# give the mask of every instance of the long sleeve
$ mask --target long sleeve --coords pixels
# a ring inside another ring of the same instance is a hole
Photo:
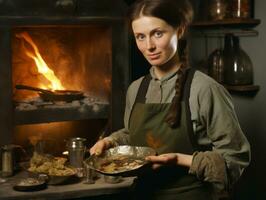
[[[195,152],[193,158],[192,166],[190,168],[190,173],[196,174],[199,179],[214,183],[217,188],[222,189],[228,189],[239,179],[245,167],[247,167],[250,161],[250,146],[239,125],[229,93],[219,84],[211,80],[202,85],[198,92],[198,96],[194,99],[198,107],[196,126],[197,131],[196,133],[199,138],[199,143],[203,144],[207,144],[212,147],[212,151],[202,152]]]

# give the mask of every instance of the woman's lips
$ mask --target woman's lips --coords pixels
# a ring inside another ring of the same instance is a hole
[[[148,56],[151,60],[158,59],[160,55],[160,53],[155,53],[157,54],[148,54]]]

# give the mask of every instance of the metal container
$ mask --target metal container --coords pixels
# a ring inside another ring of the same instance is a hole
[[[1,175],[3,177],[8,177],[13,175],[15,167],[15,163],[14,150],[17,148],[24,149],[21,146],[12,144],[8,144],[10,145],[5,145],[1,147],[1,166],[2,170]]]
[[[68,152],[69,159],[70,165],[76,168],[77,168],[78,174],[78,176],[82,177],[83,175],[83,162],[86,150],[86,146],[85,143],[86,139],[85,138],[81,138],[77,137],[75,138],[71,138],[66,141],[66,145]]]
[[[1,173],[3,177],[8,177],[13,175],[14,168],[13,149],[11,145],[5,145],[1,148],[2,150],[1,156],[2,160],[2,173]]]

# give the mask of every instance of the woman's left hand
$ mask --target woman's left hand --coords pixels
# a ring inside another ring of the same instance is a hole
[[[146,160],[152,162],[152,168],[155,169],[156,169],[164,165],[178,165],[188,167],[190,167],[192,162],[193,157],[194,156],[185,154],[177,153],[166,153],[168,154],[163,154],[156,156],[150,156],[146,157]]]
[[[168,154],[163,154],[156,156],[150,156],[146,157],[146,160],[152,162],[152,168],[155,169],[156,169],[164,165],[177,165],[178,163],[178,157],[176,153],[166,153]]]

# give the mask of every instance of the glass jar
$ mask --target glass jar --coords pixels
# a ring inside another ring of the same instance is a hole
[[[225,82],[224,81],[224,65],[223,50],[222,48],[218,48],[211,53],[208,58],[208,74],[218,82],[221,83]]]
[[[208,16],[209,20],[215,21],[218,20],[222,20],[226,17],[227,9],[227,5],[228,5],[226,0],[210,0],[209,3]]]
[[[229,85],[249,85],[253,84],[253,66],[251,60],[245,51],[241,48],[238,37],[233,35],[234,34],[228,34],[225,36],[224,55],[224,64],[225,68],[224,75],[224,82]]]
[[[231,17],[234,18],[250,18],[251,16],[251,0],[232,0],[230,4],[230,9]]]

